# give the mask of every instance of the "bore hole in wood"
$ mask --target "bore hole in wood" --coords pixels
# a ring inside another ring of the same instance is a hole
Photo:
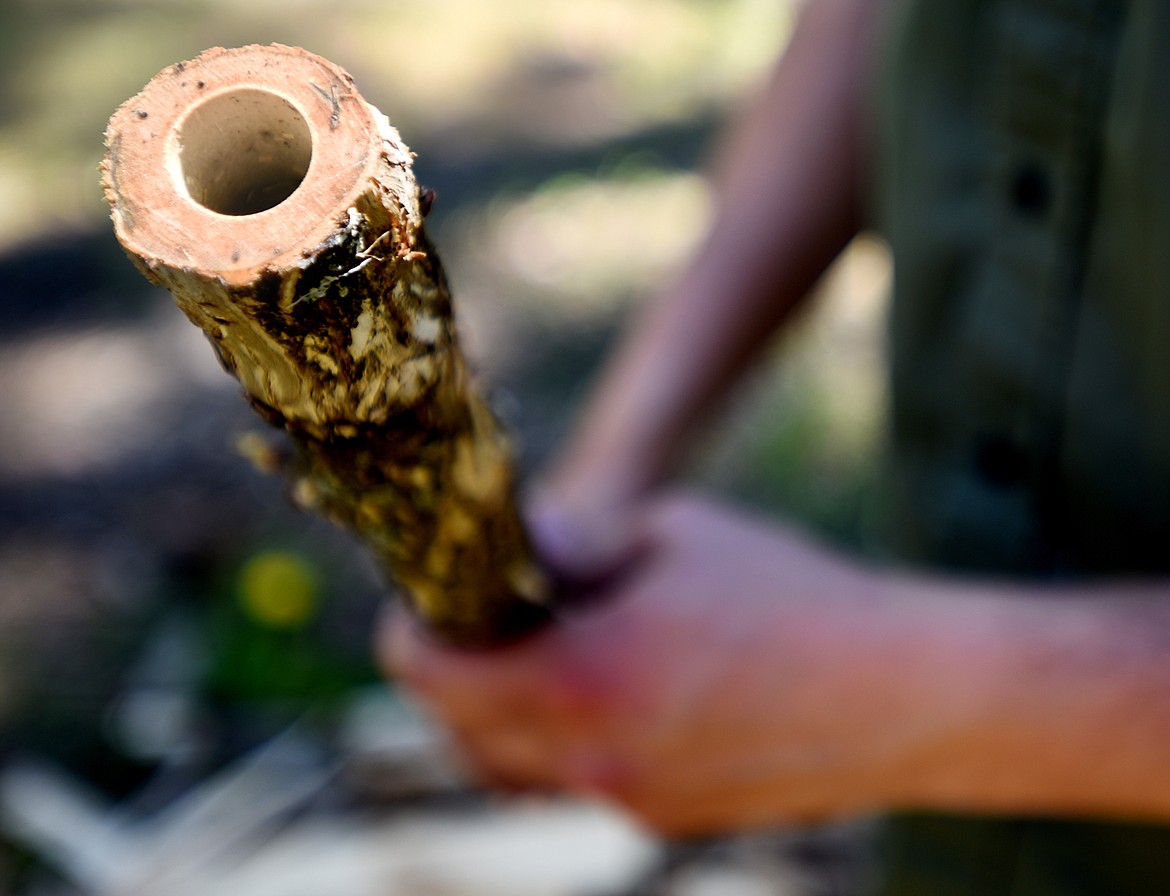
[[[279,95],[256,89],[240,89],[215,96],[191,110],[181,124],[178,136],[180,170],[188,193],[193,200],[213,212],[235,216],[251,215],[273,208],[292,195],[304,179],[312,157],[312,140],[309,126],[299,111]]]

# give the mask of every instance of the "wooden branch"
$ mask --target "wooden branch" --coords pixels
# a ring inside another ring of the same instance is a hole
[[[181,309],[208,336],[225,368],[240,381],[257,412],[290,434],[296,450],[290,473],[297,503],[325,514],[358,535],[405,591],[409,604],[441,637],[461,645],[485,645],[517,637],[547,619],[548,584],[534,563],[514,499],[514,483],[506,435],[472,384],[456,339],[449,290],[439,261],[422,228],[425,211],[411,168],[412,155],[384,116],[362,100],[347,72],[303,50],[277,45],[208,50],[193,61],[168,67],[112,115],[102,178],[118,239],[144,275],[171,291]]]

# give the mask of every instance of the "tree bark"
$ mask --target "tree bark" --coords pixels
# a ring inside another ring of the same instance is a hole
[[[548,619],[549,586],[534,561],[514,499],[514,480],[507,436],[473,385],[457,341],[448,284],[422,224],[426,209],[411,170],[412,155],[383,115],[363,101],[345,71],[303,50],[276,45],[209,50],[192,61],[168,67],[112,115],[102,178],[119,242],[146,277],[170,290],[179,306],[208,337],[225,368],[239,380],[255,410],[290,435],[296,452],[289,468],[294,499],[355,532],[403,589],[409,606],[440,636],[459,645],[483,646],[518,637]]]

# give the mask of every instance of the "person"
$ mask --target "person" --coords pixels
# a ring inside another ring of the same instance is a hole
[[[504,786],[550,788],[611,800],[666,835],[699,835],[892,811],[881,883],[885,894],[1148,894],[1170,891],[1170,550],[1170,68],[1164,64],[1170,8],[1158,0],[817,0],[804,6],[777,72],[725,143],[716,168],[718,207],[708,238],[678,279],[638,317],[607,366],[574,434],[533,502],[533,535],[548,563],[574,584],[580,607],[524,642],[484,653],[447,650],[398,618],[380,636],[383,660],[438,712],[484,780]],[[871,225],[889,241],[894,258],[889,449],[882,480],[883,562],[846,557],[791,529],[669,482],[687,439],[857,230]]]

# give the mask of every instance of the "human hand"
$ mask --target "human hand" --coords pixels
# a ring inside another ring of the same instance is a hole
[[[697,497],[673,496],[647,501],[628,522],[629,542],[637,547],[624,566],[597,588],[587,606],[520,644],[490,651],[464,652],[442,647],[399,617],[382,633],[381,654],[386,666],[416,690],[449,727],[475,770],[490,783],[558,789],[615,800],[664,833],[700,833],[864,811],[883,803],[913,728],[914,687],[906,687],[907,653],[889,636],[898,606],[878,593],[878,577],[781,528],[767,525]]]

